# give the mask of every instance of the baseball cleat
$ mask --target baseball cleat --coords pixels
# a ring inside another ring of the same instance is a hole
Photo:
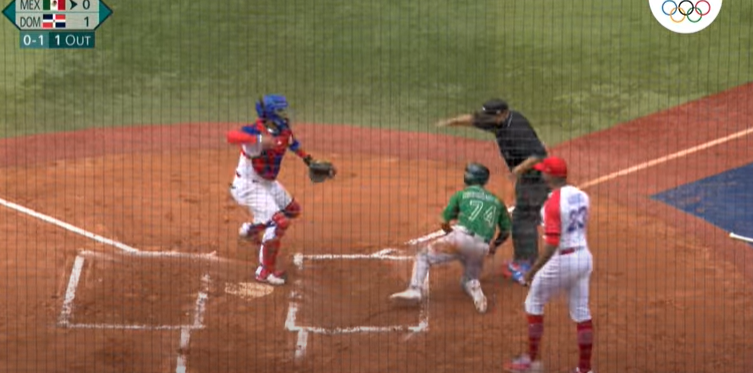
[[[513,261],[511,262],[507,262],[503,265],[501,273],[503,277],[517,283],[524,284],[524,279],[527,272],[530,271],[531,266],[526,262],[521,262]]]
[[[577,367],[571,372],[574,373],[594,373],[593,370],[590,370],[586,372],[584,372],[578,367]]]
[[[515,373],[543,373],[543,364],[539,361],[531,361],[530,357],[526,354],[523,354],[509,362],[504,365],[504,370],[508,372]]]
[[[479,313],[486,313],[487,309],[487,301],[486,297],[482,294],[479,298],[474,297],[474,304],[476,308]]]
[[[401,304],[408,305],[413,305],[418,304],[421,300],[421,293],[419,290],[411,288],[402,292],[396,293],[390,296],[390,300]]]
[[[259,282],[266,283],[277,286],[286,284],[286,280],[284,272],[280,271],[272,272],[265,268],[261,267],[255,272],[255,280]]]
[[[513,274],[511,269],[513,265],[513,263],[509,261],[505,261],[501,267],[501,274],[505,279],[509,279],[511,278]]]
[[[280,285],[284,285],[287,281],[283,278],[278,277],[271,273],[266,276],[267,277],[262,277],[261,275],[257,275],[255,276],[255,280],[262,283],[267,283],[271,285],[279,286]]]
[[[487,299],[483,293],[481,289],[480,284],[478,280],[471,280],[465,284],[464,288],[467,294],[471,296],[474,302],[474,305],[479,313],[484,313],[487,311]]]

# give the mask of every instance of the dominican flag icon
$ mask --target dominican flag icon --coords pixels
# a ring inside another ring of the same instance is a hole
[[[66,16],[63,14],[43,14],[42,29],[61,28],[66,28]]]

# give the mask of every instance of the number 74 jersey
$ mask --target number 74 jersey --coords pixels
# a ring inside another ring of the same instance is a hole
[[[587,227],[590,208],[590,198],[585,192],[573,186],[568,185],[555,190],[550,194],[541,211],[544,236],[546,242],[561,249],[580,247],[588,248],[587,239]]]

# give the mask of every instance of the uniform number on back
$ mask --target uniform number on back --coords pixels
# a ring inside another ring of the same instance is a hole
[[[569,214],[569,220],[567,230],[567,232],[571,233],[577,230],[582,230],[585,228],[588,212],[587,206],[581,206],[580,208],[571,210]]]
[[[483,202],[476,200],[472,200],[468,202],[473,209],[469,217],[469,221],[475,221],[481,213],[484,206]],[[491,205],[484,211],[484,219],[490,227],[494,226],[497,209],[495,205]]]

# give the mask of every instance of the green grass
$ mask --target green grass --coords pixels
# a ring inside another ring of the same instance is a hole
[[[654,20],[645,1],[551,0],[453,2],[445,0],[396,1],[277,0],[172,1],[106,0],[115,13],[98,31],[95,50],[19,50],[17,30],[6,20],[0,28],[2,75],[0,95],[5,105],[0,114],[1,136],[17,136],[31,133],[138,124],[164,124],[200,121],[244,121],[253,118],[253,99],[266,92],[284,93],[293,101],[297,121],[349,124],[432,132],[431,123],[441,117],[474,110],[488,97],[502,96],[531,119],[547,143],[552,144],[753,80],[751,25],[745,23],[753,17],[753,1],[726,0],[721,14],[711,27],[695,35],[671,34]],[[446,133],[477,137],[484,135],[472,130],[441,130]]]

